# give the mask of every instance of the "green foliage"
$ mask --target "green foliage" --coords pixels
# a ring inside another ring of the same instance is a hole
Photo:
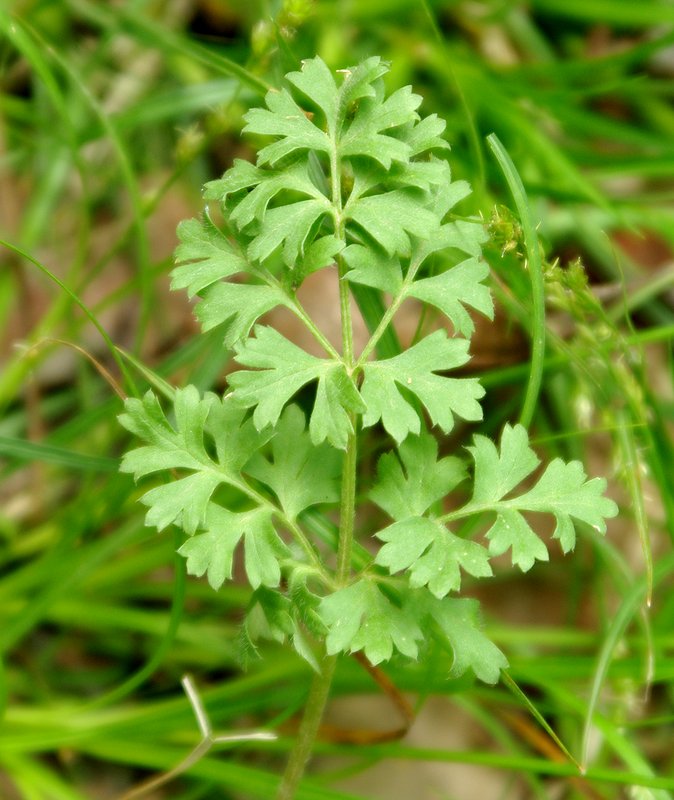
[[[231,575],[234,552],[240,540],[244,542],[246,572],[251,586],[278,586],[281,576],[281,564],[290,553],[276,531],[275,524],[291,523],[299,512],[313,505],[334,501],[338,494],[336,454],[325,446],[314,448],[309,440],[301,410],[289,405],[279,422],[272,446],[272,462],[263,458],[259,450],[271,437],[271,431],[259,433],[243,410],[226,397],[221,399],[210,393],[201,398],[194,386],[176,391],[174,405],[175,429],[164,415],[155,396],[149,391],[142,400],[129,399],[121,423],[150,444],[130,452],[124,457],[121,469],[139,478],[163,470],[180,470],[189,474],[152,489],[143,495],[142,502],[150,507],[145,521],[161,530],[173,522],[191,536],[178,551],[187,558],[188,572],[199,576],[207,573],[210,584],[216,589]],[[254,505],[245,511],[224,508],[213,496],[220,486],[225,486]],[[254,477],[276,493],[280,508],[262,497],[250,483]],[[307,484],[307,470],[311,470],[312,484]],[[287,447],[290,439],[293,443],[292,451]]]
[[[469,448],[475,462],[475,474],[473,498],[461,513],[473,513],[477,510],[493,510],[497,513],[496,521],[487,533],[491,554],[498,555],[512,547],[512,562],[527,571],[536,559],[547,560],[548,556],[546,548],[522,515],[522,511],[551,513],[556,521],[554,537],[559,539],[564,553],[571,551],[575,544],[574,520],[586,523],[602,534],[606,529],[605,518],[617,515],[617,507],[613,501],[603,496],[606,485],[605,479],[597,478],[588,481],[579,461],[565,463],[560,459],[553,460],[533,488],[518,497],[507,497],[512,490],[533,472],[540,461],[529,447],[525,429],[519,425],[513,428],[506,424],[502,434],[500,454],[493,442],[482,436],[476,436],[473,447]]]
[[[363,368],[363,381],[361,393],[366,409],[363,419],[363,426],[370,426],[381,420],[384,427],[398,443],[403,441],[409,433],[419,434],[423,422],[415,406],[404,395],[401,388],[418,398],[426,409],[432,423],[437,425],[447,434],[453,427],[455,414],[472,421],[482,419],[482,412],[478,400],[485,394],[477,379],[445,377],[434,373],[450,370],[463,365],[469,360],[467,340],[450,339],[444,331],[437,330],[403,353],[393,358],[366,364]]]
[[[538,562],[526,575],[509,568],[510,551],[490,562],[499,579],[475,579],[462,570],[461,594],[451,592],[439,604],[480,596],[491,636],[512,661],[509,676],[523,687],[581,760],[587,793],[666,797],[674,788],[674,756],[666,729],[671,722],[672,562],[666,550],[674,535],[672,416],[667,368],[674,319],[668,269],[674,237],[674,121],[667,79],[672,13],[660,0],[625,3],[589,0],[425,4],[315,0],[210,3],[195,25],[193,4],[22,1],[2,4],[2,183],[11,199],[2,218],[6,266],[0,270],[0,313],[5,334],[0,381],[2,478],[0,648],[1,784],[25,797],[89,798],[93,768],[98,786],[113,781],[121,795],[156,770],[173,771],[196,727],[177,678],[193,673],[215,732],[227,733],[293,713],[312,676],[284,641],[294,638],[292,608],[318,660],[326,629],[315,608],[333,589],[317,581],[313,564],[251,594],[244,570],[244,539],[234,553],[233,576],[216,593],[204,579],[183,578],[186,559],[174,553],[189,537],[173,524],[161,533],[138,524],[147,509],[132,499],[172,478],[168,470],[141,479],[136,493],[127,474],[117,474],[119,452],[133,436],[117,427],[118,399],[91,363],[53,340],[69,341],[108,366],[123,393],[140,397],[133,384],[154,387],[173,426],[170,384],[224,390],[233,345],[249,336],[220,322],[234,292],[238,309],[260,315],[251,298],[267,301],[248,269],[213,283],[214,313],[207,316],[209,287],[165,301],[165,263],[173,242],[174,214],[200,213],[199,186],[224,159],[248,159],[272,138],[241,140],[242,115],[305,56],[321,52],[331,69],[379,53],[395,65],[384,78],[389,92],[411,82],[424,101],[415,111],[447,119],[447,134],[417,122],[414,135],[450,140],[453,148],[434,151],[475,189],[447,220],[475,231],[466,214],[493,221],[485,250],[500,308],[494,328],[464,305],[480,334],[458,376],[484,374],[486,422],[465,424],[458,416],[449,440],[438,438],[440,456],[458,456],[472,476],[474,463],[465,448],[476,430],[499,441],[501,424],[518,419],[524,380],[545,366],[532,446],[544,462],[510,496],[529,491],[554,456],[582,461],[620,485],[622,520],[603,541],[579,524],[578,557],[559,559],[558,544],[543,535],[555,567]],[[564,791],[576,768],[533,755],[502,708],[511,704],[504,685],[472,684],[471,667],[459,681],[446,681],[451,647],[430,616],[419,620],[431,649],[419,642],[419,664],[398,656],[382,666],[390,680],[432,704],[460,704],[483,733],[473,751],[465,740],[427,754],[437,762],[470,761],[503,777],[518,773],[518,794],[539,797]],[[274,796],[278,749],[248,746],[192,764],[186,779],[154,790],[166,796]],[[522,217],[484,138],[495,130],[522,177],[545,268],[548,317],[545,363],[502,340],[504,326],[528,339],[532,331],[531,252],[524,241]],[[369,536],[396,520],[366,503],[379,454],[397,449],[378,423],[360,437],[359,507],[353,572],[390,569],[369,565],[383,541]],[[331,568],[338,511],[330,505],[300,511],[296,520]],[[392,163],[384,178],[389,189],[429,191],[440,173],[422,157]],[[347,277],[371,330],[399,289],[372,289],[373,265],[359,284]],[[485,532],[496,512],[444,523],[453,534],[488,547]],[[313,260],[304,252],[303,273],[365,244],[321,238]],[[355,659],[342,657],[338,665],[339,695],[359,696],[367,679]],[[438,250],[411,284],[457,273],[456,252]],[[359,765],[411,756],[406,742],[371,745]],[[254,508],[236,490],[220,483],[212,497],[234,514]],[[105,355],[92,323],[136,356],[122,355],[127,373]],[[327,778],[302,781],[303,797],[347,797]],[[288,287],[299,286],[305,275],[282,267],[282,246],[268,261]],[[399,608],[406,570],[376,582]],[[454,511],[473,495],[467,478],[435,513]],[[390,327],[368,357],[396,356],[396,339]],[[535,531],[553,534],[554,516],[522,511]],[[184,318],[192,307],[214,331],[195,338]],[[236,245],[214,197],[206,199],[215,228]],[[274,640],[258,650],[236,634],[244,608],[249,635]],[[244,676],[234,663],[238,642],[258,659]],[[332,190],[317,168],[328,159],[319,153],[307,170],[326,197]],[[411,296],[398,335],[407,347],[417,301]],[[417,340],[442,319],[443,310],[428,305]],[[316,380],[293,399],[309,419]],[[321,112],[290,86],[298,105],[319,121]],[[366,776],[349,778],[350,791],[368,795]],[[331,743],[331,752],[351,760],[353,746]],[[276,492],[248,473],[251,483],[270,500]],[[278,531],[295,558],[299,550],[285,529]],[[290,179],[293,164],[268,167]],[[417,784],[425,785],[422,762],[415,761]],[[408,260],[394,255],[402,282]],[[291,189],[290,203],[313,198]],[[251,604],[261,594],[268,618]],[[271,439],[260,456],[273,462]]]
[[[555,458],[532,488],[517,497],[510,496],[512,491],[535,470],[540,461],[529,446],[526,430],[520,425],[513,427],[506,424],[502,435],[500,453],[490,439],[477,435],[470,450],[475,464],[473,496],[470,501],[455,511],[438,515],[429,510],[436,501],[446,497],[466,477],[461,463],[451,457],[436,461],[437,447],[432,437],[408,438],[399,451],[399,458],[392,453],[382,456],[379,463],[379,479],[369,496],[396,521],[375,535],[385,543],[374,560],[394,573],[407,568],[411,587],[426,586],[438,599],[460,588],[460,568],[476,577],[487,577],[493,573],[488,558],[512,550],[512,563],[525,571],[531,568],[536,560],[548,560],[547,548],[523,515],[522,511],[553,514],[556,521],[555,535],[565,553],[573,549],[575,542],[574,520],[589,524],[602,533],[606,530],[605,517],[615,516],[617,508],[613,501],[603,496],[606,485],[603,479],[588,480],[578,461],[567,463]],[[489,551],[477,543],[457,536],[448,529],[447,523],[487,512],[496,513],[495,521],[487,531]]]
[[[408,657],[415,658],[418,651],[417,641],[423,636],[415,617],[408,608],[399,608],[386,598],[374,582],[366,579],[362,579],[327,596],[321,602],[318,612],[328,628],[326,643],[328,653],[363,651],[372,664],[377,664],[391,657],[394,647]]]
[[[263,138],[256,165],[238,159],[222,178],[207,184],[205,195],[225,222],[219,227],[208,214],[180,225],[173,285],[201,298],[195,311],[205,330],[219,327],[241,368],[229,374],[227,394],[201,396],[193,386],[176,392],[170,423],[153,394],[129,402],[122,423],[147,444],[126,455],[122,468],[140,478],[162,471],[168,481],[144,493],[148,523],[162,529],[173,522],[190,536],[180,549],[190,574],[205,575],[215,590],[231,577],[238,544],[243,541],[245,571],[254,591],[241,636],[247,651],[254,652],[259,637],[288,642],[318,670],[322,647],[328,655],[362,651],[373,665],[399,654],[415,659],[425,641],[452,651],[452,677],[470,670],[483,681],[495,683],[507,659],[481,630],[478,601],[448,596],[459,591],[466,574],[478,579],[492,576],[492,558],[510,549],[513,563],[525,571],[549,553],[525,513],[546,513],[556,518],[555,536],[566,553],[575,545],[575,524],[586,523],[601,532],[617,507],[603,496],[604,480],[588,480],[579,462],[552,461],[537,481],[513,493],[539,466],[523,426],[505,427],[499,447],[477,434],[468,450],[474,463],[472,496],[465,502],[468,467],[462,453],[439,457],[439,439],[429,428],[448,434],[459,420],[480,421],[483,389],[476,378],[447,374],[468,363],[473,311],[494,316],[481,249],[486,234],[477,220],[456,217],[451,209],[470,191],[464,181],[451,181],[441,120],[417,114],[422,99],[407,87],[385,97],[383,79],[388,67],[377,57],[342,72],[339,82],[319,57],[286,76],[286,86],[266,94],[266,108],[249,111],[244,132]],[[381,456],[368,497],[393,521],[369,532],[383,544],[361,569],[351,563],[358,442],[365,429],[377,426],[391,437],[393,449]],[[340,288],[343,342],[339,353],[297,300],[297,290],[306,276],[322,268],[336,272]],[[432,306],[447,318],[447,328],[422,329],[418,341],[391,358],[370,358],[404,300]],[[386,298],[385,311],[362,354],[354,355],[348,296],[353,283],[369,287]],[[311,507],[333,508],[341,507],[337,569],[313,540],[303,514]],[[315,357],[259,319],[278,304],[295,314],[326,353]],[[454,523],[467,519],[486,535],[486,547]],[[292,400],[302,388],[309,419]]]

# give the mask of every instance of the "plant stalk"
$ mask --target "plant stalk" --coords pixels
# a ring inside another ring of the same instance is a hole
[[[323,659],[321,672],[314,677],[298,734],[275,800],[293,800],[315,742],[328,698],[337,660],[337,656],[327,656]],[[337,559],[336,579],[339,585],[345,585],[348,581],[351,569],[351,557],[354,527],[357,455],[357,440],[355,430],[355,419],[352,419],[353,431],[349,436],[344,460],[340,512],[340,529]]]
[[[275,800],[293,800],[315,742],[328,698],[337,660],[337,656],[327,656],[323,659],[321,672],[314,677],[298,734]],[[351,570],[351,558],[354,528],[357,461],[357,439],[355,431],[355,420],[352,415],[352,431],[348,439],[344,460],[340,509],[340,527],[337,560],[336,579],[339,586],[348,583]]]
[[[343,465],[340,510],[340,528],[338,545],[336,578],[338,585],[343,586],[347,584],[351,573],[351,562],[355,515],[356,478],[357,470],[357,443],[355,414],[351,412],[350,417],[352,431],[348,437],[346,450]]]
[[[295,796],[314,745],[328,699],[338,656],[324,655],[320,673],[314,676],[299,731],[276,796],[276,800],[292,800]],[[337,555],[336,581],[339,587],[347,585],[351,572],[351,562],[355,515],[357,454],[356,413],[350,412],[351,428],[344,457],[342,476],[340,508],[340,525]],[[336,260],[338,268],[342,337],[342,358],[347,371],[351,374],[354,365],[352,320],[350,309],[350,290],[345,276],[346,268],[339,256]],[[337,144],[336,141],[330,164],[332,188],[332,202],[336,212],[335,236],[345,239],[345,225],[342,216],[341,179]]]
[[[276,796],[276,800],[290,800],[294,798],[312,751],[328,698],[337,660],[337,656],[328,656],[323,659],[321,673],[314,676],[312,684],[299,731]]]

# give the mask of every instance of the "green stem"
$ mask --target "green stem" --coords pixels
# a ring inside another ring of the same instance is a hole
[[[321,673],[314,676],[301,725],[292,751],[276,796],[276,800],[292,800],[295,796],[298,787],[305,770],[307,762],[311,754],[328,698],[336,663],[336,656],[330,656],[323,660]]]
[[[408,290],[414,281],[417,273],[424,259],[424,255],[411,262],[408,270],[399,292],[386,310],[379,323],[360,355],[355,365],[355,370],[363,365],[382,337],[403,302],[407,297]]]
[[[314,676],[299,732],[277,794],[277,800],[293,800],[315,742],[328,698],[336,664],[336,656],[324,657],[321,673]],[[338,584],[345,585],[348,581],[351,570],[351,555],[354,529],[357,451],[357,440],[355,430],[355,421],[353,414],[351,419],[353,430],[349,436],[344,460],[340,512],[340,525],[336,576]]]
[[[340,358],[339,354],[327,338],[313,321],[295,295],[286,290],[278,279],[265,270],[257,270],[251,265],[250,271],[264,281],[268,286],[276,288],[285,294],[289,301],[289,310],[305,325],[307,329],[315,339],[324,349],[328,355],[336,360]]]
[[[336,664],[336,656],[324,657],[321,673],[314,676],[299,732],[291,753],[286,769],[277,794],[277,800],[293,800],[315,742],[328,698]],[[344,460],[340,512],[340,524],[336,578],[338,584],[345,585],[348,581],[351,569],[351,556],[354,526],[357,455],[357,440],[355,430],[355,420],[352,415],[352,432],[349,436]]]
[[[347,270],[342,257],[338,255],[336,259],[338,270],[342,343],[343,351],[342,355],[347,371],[351,372],[353,367],[353,333],[350,303],[350,293],[348,281],[345,277]],[[341,191],[340,161],[335,147],[331,156],[332,203],[334,207],[335,235],[337,239],[345,241],[346,236]]]
[[[318,343],[322,346],[328,355],[336,360],[339,360],[339,353],[335,349],[327,338],[311,319],[297,299],[293,297],[290,309],[295,316],[303,322],[307,329]]]
[[[332,583],[331,579],[324,567],[322,561],[308,538],[297,523],[286,515],[283,510],[270,501],[257,491],[248,485],[245,480],[237,480],[227,475],[227,483],[244,493],[262,507],[265,507],[280,520],[281,524],[287,528],[305,551],[326,586]]]
[[[343,464],[340,509],[340,526],[337,559],[336,577],[338,584],[345,585],[348,581],[351,570],[351,559],[355,514],[355,503],[357,458],[356,412],[349,412],[350,430]],[[338,269],[342,338],[342,359],[347,371],[352,375],[354,370],[353,329],[350,305],[351,295],[346,274],[347,269],[342,258],[338,255],[337,262]],[[342,241],[346,241],[346,235],[341,182],[341,167],[337,142],[335,139],[330,160],[332,199],[335,212],[335,236]]]
[[[336,575],[337,583],[343,586],[348,583],[351,571],[351,560],[354,528],[357,461],[357,439],[355,431],[355,414],[351,414],[350,418],[352,429],[347,441],[347,447],[343,464],[340,512],[340,525]]]
[[[336,664],[337,657],[325,655],[320,674],[315,674],[298,734],[276,796],[277,800],[292,800],[295,796],[313,748],[329,695]],[[351,574],[351,559],[354,533],[357,454],[356,415],[352,411],[350,415],[351,431],[348,437],[343,466],[340,508],[340,524],[337,557],[336,581],[339,587],[347,584]],[[346,267],[339,256],[337,262],[338,267],[342,340],[342,360],[347,371],[352,375],[354,368],[353,343],[353,331],[350,307],[350,292],[348,282],[345,278]],[[345,241],[345,225],[341,194],[341,168],[338,152],[338,144],[333,134],[333,146],[330,161],[332,192],[336,237]]]

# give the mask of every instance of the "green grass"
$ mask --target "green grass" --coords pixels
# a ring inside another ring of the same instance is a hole
[[[175,221],[200,209],[199,188],[237,158],[252,155],[240,138],[241,116],[283,74],[317,52],[335,69],[377,53],[393,62],[389,88],[410,83],[424,96],[424,110],[447,118],[453,172],[475,187],[471,209],[491,221],[493,288],[504,318],[498,336],[519,330],[523,342],[504,349],[489,344],[479,368],[489,395],[484,431],[533,415],[532,434],[541,452],[584,460],[592,474],[608,474],[622,513],[603,541],[587,530],[573,557],[522,577],[503,572],[490,594],[470,585],[486,606],[488,630],[512,662],[510,675],[529,701],[504,682],[493,688],[447,678],[450,664],[439,650],[427,663],[387,665],[386,674],[422,706],[439,698],[466,712],[483,731],[483,748],[442,749],[399,742],[358,747],[323,741],[317,749],[357,768],[388,759],[474,764],[503,776],[504,797],[547,797],[552,783],[563,782],[565,796],[674,797],[673,696],[674,465],[671,270],[674,242],[674,117],[671,78],[659,64],[672,41],[672,9],[659,2],[452,2],[405,0],[360,3],[335,0],[201,4],[131,2],[114,6],[89,0],[14,0],[0,9],[0,240],[0,328],[3,332],[0,383],[0,796],[44,800],[118,796],[154,773],[173,769],[199,741],[199,730],[179,680],[192,673],[216,732],[280,728],[278,741],[219,746],[164,790],[170,798],[270,797],[292,738],[280,724],[302,708],[309,677],[306,665],[270,645],[244,674],[237,661],[236,630],[248,593],[234,583],[215,595],[205,583],[185,578],[174,538],[144,529],[138,489],[116,467],[127,441],[115,418],[122,408],[114,387],[128,394],[193,382],[201,388],[220,387],[229,359],[216,334],[192,339],[183,298],[166,299]],[[355,661],[339,662],[334,692],[342,697],[381,691]],[[304,779],[299,797],[354,798],[335,788],[337,775],[317,770]],[[523,180],[514,197],[486,138],[493,132]],[[534,294],[525,262],[540,262],[549,307],[542,320],[539,285]],[[550,726],[585,774],[549,747],[541,722]],[[593,284],[606,284],[601,301],[571,264],[580,257]],[[206,35],[207,8],[225,9],[213,17]],[[463,446],[468,432],[458,431],[451,445]]]

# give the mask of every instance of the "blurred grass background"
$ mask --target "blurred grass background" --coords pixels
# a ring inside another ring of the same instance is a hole
[[[235,632],[248,592],[233,583],[215,595],[204,582],[185,579],[173,536],[144,529],[138,489],[116,469],[127,440],[116,422],[121,394],[142,390],[150,379],[218,387],[230,357],[215,334],[197,337],[186,298],[167,291],[177,221],[199,212],[201,185],[253,150],[240,136],[242,114],[303,59],[318,53],[335,69],[377,53],[392,63],[387,89],[410,83],[424,98],[424,111],[446,118],[453,173],[474,186],[464,213],[481,213],[494,235],[488,253],[499,310],[496,326],[480,326],[472,365],[488,389],[483,430],[491,434],[520,411],[528,375],[531,299],[520,224],[503,176],[484,138],[496,132],[522,177],[541,241],[548,305],[544,384],[532,431],[541,455],[582,458],[591,474],[606,474],[622,512],[605,541],[586,530],[573,557],[541,566],[525,576],[506,570],[488,587],[465,585],[484,601],[488,630],[512,661],[510,675],[586,770],[584,779],[544,733],[522,696],[504,682],[493,688],[450,679],[444,654],[420,664],[391,663],[385,671],[415,701],[420,719],[405,741],[354,748],[324,741],[316,771],[302,783],[302,798],[668,798],[674,795],[674,594],[672,453],[674,294],[674,3],[663,1],[567,0],[284,0],[129,0],[125,2],[10,0],[0,7],[0,541],[0,797],[7,800],[115,799],[152,773],[173,768],[198,741],[198,729],[179,679],[192,672],[216,730],[274,728],[301,708],[308,678],[306,665],[271,644],[244,674],[236,659]],[[151,797],[181,800],[270,796],[293,734],[286,732],[277,742],[221,747]],[[356,727],[384,714],[374,682],[347,659],[338,671],[334,709]],[[111,341],[129,354],[111,356]]]

